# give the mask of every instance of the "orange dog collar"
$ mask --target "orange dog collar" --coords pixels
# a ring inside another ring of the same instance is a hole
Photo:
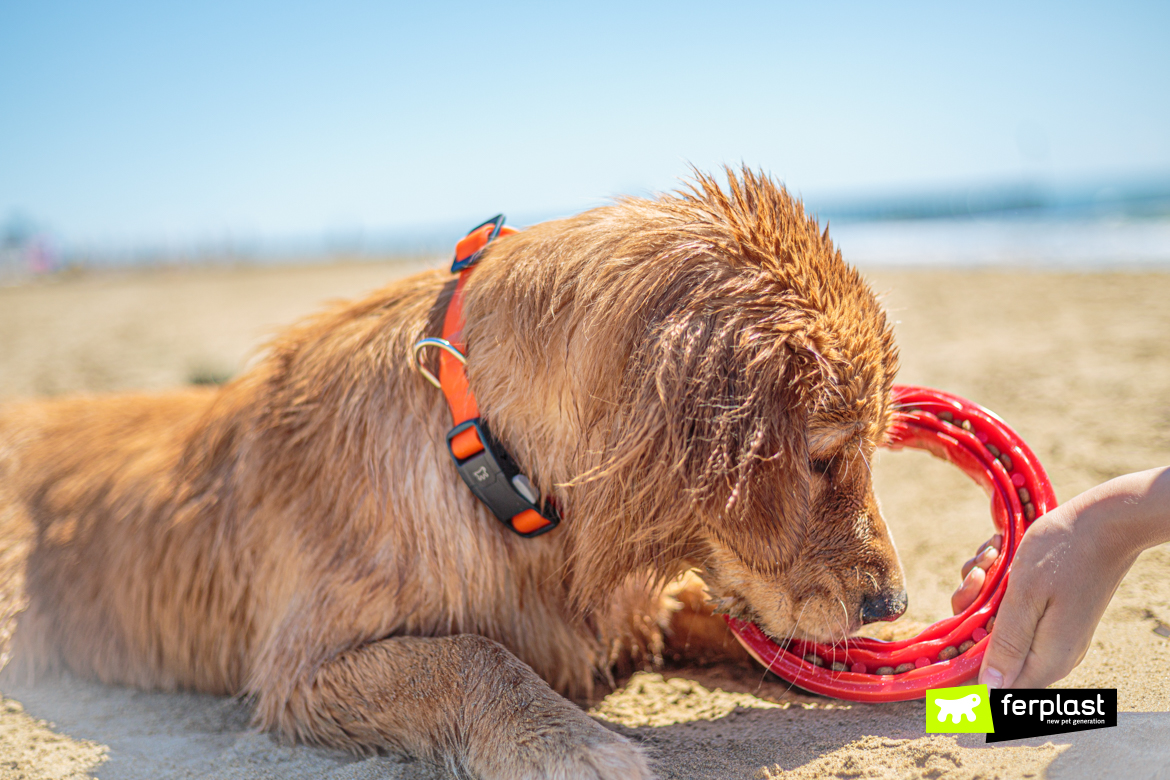
[[[475,396],[469,384],[465,369],[463,298],[466,282],[487,245],[497,237],[518,232],[513,228],[505,227],[502,213],[473,229],[457,244],[451,271],[460,275],[445,315],[442,338],[425,338],[416,343],[413,350],[415,367],[426,379],[442,391],[451,410],[454,426],[447,434],[448,449],[461,477],[475,495],[511,530],[524,537],[537,536],[554,528],[561,519],[551,500],[542,501],[534,486],[495,437],[480,416]],[[418,359],[419,352],[426,347],[440,348],[439,378],[435,377]]]

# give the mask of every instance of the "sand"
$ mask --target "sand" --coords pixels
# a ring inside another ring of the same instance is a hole
[[[1143,553],[1120,587],[1082,664],[1059,686],[1117,688],[1121,712],[1117,728],[985,746],[981,735],[924,735],[924,704],[857,705],[804,694],[751,666],[675,667],[633,677],[592,710],[603,722],[647,746],[663,778],[923,777],[1170,777],[1170,641],[1154,630],[1170,623],[1170,548],[1163,546]],[[932,385],[967,396],[998,412],[1026,438],[1047,468],[1061,501],[1118,473],[1166,464],[1170,453],[1170,274],[1079,274],[920,270],[868,273],[898,323],[903,383]],[[354,296],[426,264],[419,262],[285,268],[189,269],[62,276],[0,291],[0,398],[167,387],[236,373],[267,335],[328,299]],[[338,778],[447,778],[446,770],[417,761],[383,757],[361,759],[333,751],[286,745],[248,728],[248,702],[199,695],[150,693],[68,679],[29,688],[6,688],[0,707],[0,778]],[[907,571],[911,608],[902,621],[911,628],[946,616],[960,565],[992,530],[985,497],[962,473],[921,453],[884,453],[875,464],[877,488]]]

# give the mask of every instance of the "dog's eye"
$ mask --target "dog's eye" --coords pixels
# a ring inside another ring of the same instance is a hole
[[[826,459],[813,459],[810,461],[812,470],[816,473],[823,475],[828,475],[831,471],[835,458],[828,458]]]

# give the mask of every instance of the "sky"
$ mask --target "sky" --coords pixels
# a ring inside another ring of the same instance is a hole
[[[503,3],[77,2],[0,0],[0,221],[21,214],[73,245],[177,244],[228,237],[272,239],[352,232],[382,233],[441,224],[476,223],[502,210],[522,222],[594,207],[619,194],[647,194],[671,188],[690,170],[744,164],[775,176],[813,204],[823,199],[1019,181],[1054,183],[1170,175],[1170,3],[736,3]]]

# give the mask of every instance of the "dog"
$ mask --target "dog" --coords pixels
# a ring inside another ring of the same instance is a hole
[[[166,394],[68,398],[8,404],[0,413],[0,627],[9,643],[5,678],[31,680],[63,670],[107,683],[252,697],[257,725],[293,739],[366,753],[390,751],[442,762],[458,775],[488,778],[637,778],[651,776],[646,755],[577,707],[612,670],[652,664],[671,648],[701,651],[687,636],[727,641],[720,611],[753,620],[772,637],[839,641],[866,622],[894,617],[906,608],[900,563],[872,491],[869,460],[889,421],[897,355],[891,327],[871,290],[796,199],[762,173],[726,170],[727,184],[697,173],[689,187],[651,199],[633,198],[501,237],[486,246],[464,292],[466,373],[481,415],[541,496],[561,514],[559,527],[528,539],[503,526],[462,482],[444,443],[452,413],[412,364],[412,345],[438,335],[456,283],[446,271],[425,272],[309,318],[275,338],[254,366],[220,388],[187,388]],[[670,598],[663,587],[691,570],[707,589]]]

